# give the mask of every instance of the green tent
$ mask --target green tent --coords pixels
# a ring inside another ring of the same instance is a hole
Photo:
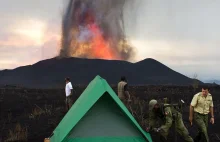
[[[137,122],[124,105],[120,100],[112,89],[108,84],[105,79],[101,78],[100,76],[96,76],[94,80],[90,83],[78,99],[61,121],[55,129],[51,138],[50,137],[50,142],[145,142],[147,141],[152,142],[151,136],[142,129]]]

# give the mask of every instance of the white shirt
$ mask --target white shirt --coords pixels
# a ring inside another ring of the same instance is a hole
[[[70,95],[71,93],[71,89],[73,89],[71,82],[70,82],[68,83],[67,83],[65,87],[66,97]]]

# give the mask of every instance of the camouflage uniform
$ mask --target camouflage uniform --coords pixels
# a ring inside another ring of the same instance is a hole
[[[210,94],[207,95],[207,97],[205,97],[201,94],[203,93],[199,93],[195,94],[190,105],[194,107],[194,121],[198,127],[199,131],[198,135],[196,136],[199,137],[200,135],[200,134],[205,137],[205,141],[208,142],[209,142],[208,131],[207,133],[208,123],[208,114],[210,110],[209,109],[214,106],[213,103],[212,95]],[[203,138],[198,138],[201,139]]]
[[[172,107],[165,107],[164,110],[164,114],[162,110],[155,112],[153,109],[154,105],[150,102],[149,106],[150,110],[149,115],[149,124],[150,128],[155,128],[156,126],[156,119],[158,118],[162,121],[163,125],[158,128],[161,129],[159,132],[163,137],[163,138],[167,140],[167,137],[169,133],[169,130],[173,123],[174,122],[176,126],[175,130],[183,137],[185,141],[189,142],[193,142],[193,140],[189,135],[188,131],[184,125],[183,121],[182,120],[182,114]],[[156,104],[156,100],[154,100],[155,102]],[[174,119],[175,117],[175,121]]]

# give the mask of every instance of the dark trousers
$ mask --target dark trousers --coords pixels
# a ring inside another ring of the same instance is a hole
[[[68,111],[71,107],[73,103],[73,99],[72,96],[73,98],[72,94],[71,96],[66,97],[66,107]]]

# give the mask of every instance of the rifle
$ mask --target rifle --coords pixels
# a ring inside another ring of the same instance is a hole
[[[164,113],[164,109],[167,107],[173,107],[174,108],[181,113],[184,112],[182,110],[185,103],[182,99],[177,102],[179,103],[169,104],[165,103],[167,102],[166,97],[165,100],[166,100],[164,104],[161,105],[163,113]]]

